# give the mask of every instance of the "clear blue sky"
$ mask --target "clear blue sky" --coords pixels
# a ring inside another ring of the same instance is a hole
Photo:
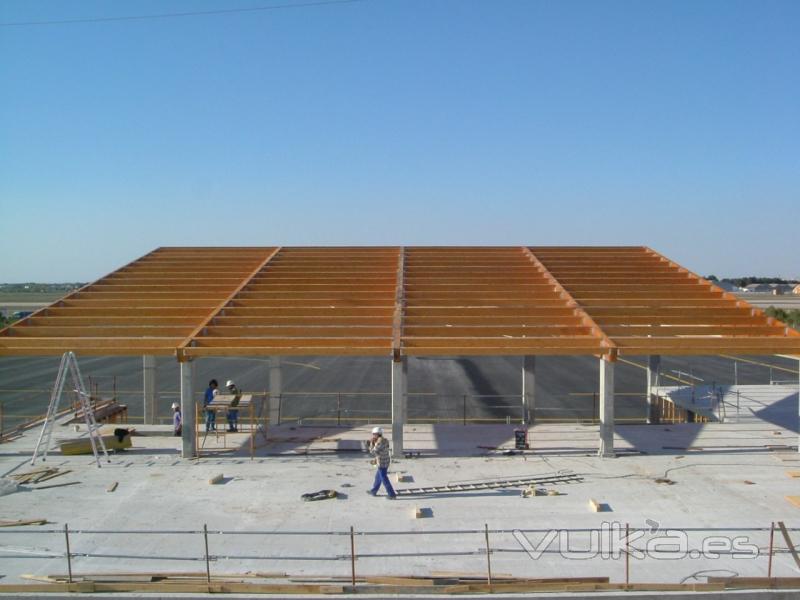
[[[368,0],[354,3],[223,15],[58,25],[0,27],[0,281],[92,280],[161,245],[452,244],[646,244],[702,274],[800,276],[800,1],[750,1]],[[0,22],[106,17],[291,4],[293,0],[207,0],[131,1],[1,0]]]

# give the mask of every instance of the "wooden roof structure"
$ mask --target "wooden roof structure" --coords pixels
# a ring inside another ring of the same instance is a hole
[[[646,247],[166,247],[157,249],[0,331],[0,355],[49,355],[71,350],[82,355],[176,355],[180,361],[203,356],[246,355],[488,355],[599,355],[614,360],[617,355],[746,353],[751,354],[800,354],[800,333]]]

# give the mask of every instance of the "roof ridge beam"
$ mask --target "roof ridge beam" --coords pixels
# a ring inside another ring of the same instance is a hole
[[[395,362],[400,361],[401,357],[403,326],[403,321],[405,313],[405,262],[406,254],[405,247],[401,246],[399,249],[396,281],[395,290],[395,305],[393,314],[392,331],[392,355]]]
[[[523,246],[523,252],[527,257],[546,279],[552,283],[562,299],[564,299],[569,307],[574,309],[577,316],[581,317],[582,322],[589,327],[592,334],[601,338],[601,345],[607,349],[607,356],[610,361],[615,361],[617,358],[617,346],[606,334],[603,330],[592,318],[581,305],[566,289],[546,267],[538,258],[529,247]]]
[[[734,301],[736,307],[743,308],[749,310],[752,316],[756,316],[764,318],[769,326],[784,328],[784,337],[800,337],[800,332],[777,319],[769,316],[762,310],[741,299],[736,296],[668,258],[649,247],[644,247],[646,252],[666,263],[675,269],[698,281],[698,283],[706,285],[712,290],[721,292],[723,298]]]
[[[196,338],[233,300],[253,279],[256,275],[260,273],[267,264],[280,253],[283,247],[277,247],[250,273],[241,282],[220,304],[216,306],[202,322],[180,343],[176,349],[176,354],[179,362],[185,362],[188,358],[185,353],[185,349],[194,343]]]

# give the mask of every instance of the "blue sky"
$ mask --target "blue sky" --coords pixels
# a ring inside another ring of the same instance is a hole
[[[800,2],[678,1],[367,0],[353,3],[221,15],[78,24],[0,27],[0,281],[92,280],[162,245],[452,244],[579,244],[648,245],[701,274],[800,276]],[[40,1],[2,0],[0,22],[106,17],[290,4],[293,0]]]

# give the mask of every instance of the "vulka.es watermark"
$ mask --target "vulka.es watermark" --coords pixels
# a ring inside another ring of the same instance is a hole
[[[599,558],[609,560],[619,559],[628,551],[631,557],[638,559],[649,558],[663,560],[693,559],[702,558],[716,559],[723,555],[738,559],[751,559],[759,556],[759,548],[746,536],[705,535],[700,538],[695,535],[692,545],[688,533],[680,529],[660,529],[658,522],[647,519],[647,528],[632,529],[626,534],[626,525],[618,522],[603,522],[599,529],[581,530],[551,529],[535,540],[520,530],[513,530],[513,536],[530,557],[535,560],[546,554],[557,553],[563,558],[575,560],[585,560]]]

